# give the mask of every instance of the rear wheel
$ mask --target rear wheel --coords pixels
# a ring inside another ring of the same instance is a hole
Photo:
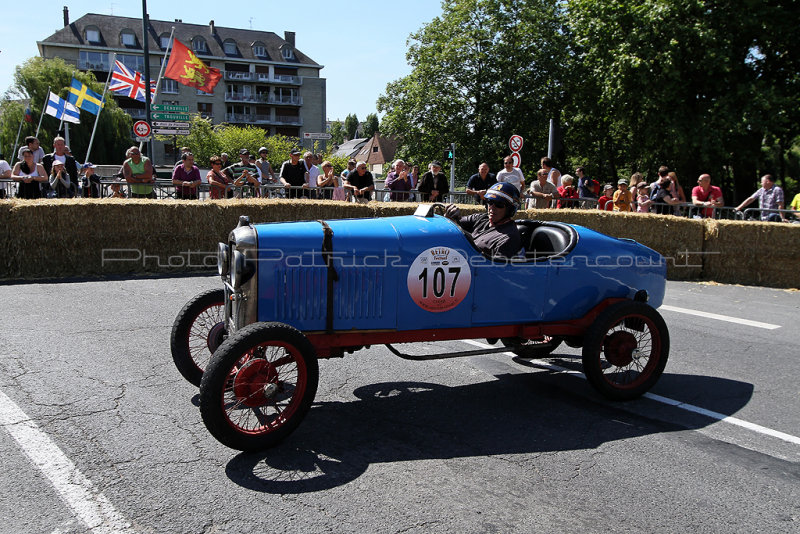
[[[302,333],[290,326],[279,323],[255,323],[243,328],[224,342],[215,353],[202,379],[200,387],[200,405],[202,418],[210,433],[223,444],[231,448],[244,451],[256,451],[274,446],[296,429],[310,408],[318,385],[318,364],[314,348]]]
[[[584,372],[590,384],[606,397],[613,400],[628,400],[641,396],[655,384],[662,374],[668,359],[669,347],[669,334],[664,320],[656,310],[643,302],[625,301],[613,305],[604,310],[586,332],[582,356]]]
[[[522,358],[538,358],[545,357],[552,353],[562,343],[562,338],[555,336],[544,336],[540,339],[536,340],[519,337],[507,337],[501,338],[501,342],[508,347],[518,356]]]
[[[225,334],[224,289],[214,289],[202,293],[196,296],[186,304],[176,317],[171,334],[171,350],[174,363],[183,377],[195,386],[199,386],[204,371],[207,366],[212,355],[222,342]]]

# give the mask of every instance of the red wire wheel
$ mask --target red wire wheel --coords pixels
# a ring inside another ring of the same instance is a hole
[[[667,362],[669,350],[669,334],[665,322],[658,312],[646,303],[631,301],[625,301],[610,306],[600,314],[585,335],[582,356],[584,372],[590,384],[606,397],[613,400],[629,400],[639,397],[651,388],[661,376]]]
[[[170,338],[172,357],[177,369],[185,379],[196,386],[199,386],[203,373],[209,362],[212,355],[222,342],[226,333],[225,326],[224,289],[215,289],[201,293],[188,302],[179,313],[174,322]]]
[[[279,323],[254,323],[233,334],[217,349],[203,376],[200,387],[200,405],[202,418],[210,433],[223,444],[231,448],[244,451],[262,450],[276,445],[296,429],[309,410],[315,396],[318,383],[318,364],[314,348],[302,333],[290,326]]]

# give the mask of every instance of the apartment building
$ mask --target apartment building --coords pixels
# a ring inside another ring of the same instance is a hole
[[[211,119],[214,124],[225,122],[236,125],[253,125],[263,128],[266,134],[302,137],[303,132],[323,132],[326,122],[326,79],[319,77],[322,67],[295,47],[295,33],[287,30],[282,38],[272,32],[215,26],[213,19],[207,26],[176,21],[150,20],[147,33],[151,79],[156,78],[164,61],[172,28],[176,39],[192,49],[206,64],[223,71],[223,77],[211,95],[168,79],[162,80],[154,103],[180,105]],[[68,9],[64,6],[64,27],[37,44],[42,58],[59,57],[81,69],[93,71],[98,80],[105,82],[111,67],[113,55],[130,69],[144,73],[142,19],[89,13],[70,23]],[[143,103],[125,97],[114,95],[121,107],[136,120],[145,118],[145,107]],[[173,143],[154,143],[154,156],[158,162],[170,158],[181,141],[179,136]]]

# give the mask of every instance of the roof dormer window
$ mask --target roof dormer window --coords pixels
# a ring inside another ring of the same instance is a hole
[[[168,34],[164,34],[159,37],[159,41],[160,47],[162,50],[166,50],[169,45],[170,37]]]
[[[225,55],[230,56],[240,56],[236,42],[231,39],[229,39],[223,42],[223,47]]]
[[[89,43],[94,44],[98,44],[101,42],[99,29],[95,27],[88,27],[85,29],[86,41]]]
[[[281,52],[283,59],[288,60],[293,60],[295,59],[295,55],[293,49],[290,45],[283,45],[281,48]]]
[[[136,47],[136,37],[134,33],[130,30],[125,29],[121,32],[120,37],[121,45],[127,47]]]
[[[259,42],[255,42],[252,46],[253,53],[255,57],[260,58],[266,58],[268,57],[265,44]]]
[[[201,37],[195,37],[192,41],[192,45],[193,51],[197,54],[208,54],[208,47],[206,41]]]

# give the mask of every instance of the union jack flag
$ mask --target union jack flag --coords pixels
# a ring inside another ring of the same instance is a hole
[[[141,73],[134,71],[133,72],[118,60],[116,60],[109,87],[110,90],[116,94],[120,94],[142,102],[146,102],[145,89],[145,82]],[[156,91],[156,82],[151,80],[150,85],[151,96],[154,96]]]

